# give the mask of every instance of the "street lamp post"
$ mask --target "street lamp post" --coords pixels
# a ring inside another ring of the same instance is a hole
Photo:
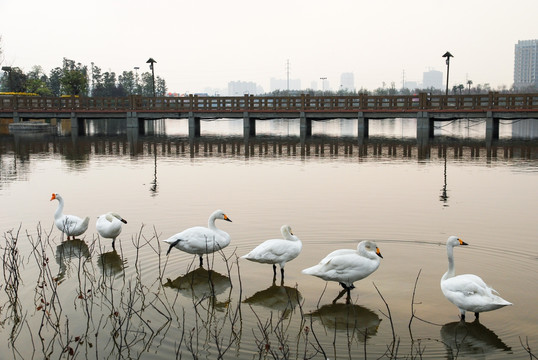
[[[156,63],[156,61],[152,58],[150,58],[145,62],[150,64],[150,68],[152,71],[152,84],[153,96],[156,97],[155,86],[154,68],[154,63]]]
[[[4,66],[0,69],[3,71],[7,72],[8,74],[8,91],[11,92],[12,90],[12,75],[11,77],[12,67],[10,66]]]
[[[135,68],[134,66],[135,74],[135,80],[136,94],[138,95],[139,86],[138,79],[138,72],[139,68],[137,65]]]
[[[446,58],[447,72],[446,89],[446,95],[448,95],[449,81],[449,70],[450,58],[454,56],[449,52],[448,51],[441,57],[445,57]]]

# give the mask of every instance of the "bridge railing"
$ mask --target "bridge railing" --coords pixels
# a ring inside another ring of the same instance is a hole
[[[134,95],[123,97],[79,97],[75,96],[59,97],[49,97],[4,95],[0,96],[0,111],[56,111],[65,112],[74,111],[97,112],[137,111],[186,112],[231,112],[248,111],[252,112],[289,111],[329,112],[380,111],[448,111],[457,110],[461,111],[508,110],[525,110],[538,111],[538,93],[522,94],[503,94],[492,92],[487,94],[457,95],[432,95],[425,93],[413,95],[379,96],[362,95],[350,96],[254,96],[250,95],[230,97],[191,96],[183,97],[145,97]]]

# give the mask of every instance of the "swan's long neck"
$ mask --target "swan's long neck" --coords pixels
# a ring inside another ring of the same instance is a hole
[[[212,230],[216,231],[220,230],[216,227],[215,222],[216,218],[216,214],[214,213],[209,217],[208,222],[208,228]]]
[[[453,246],[447,244],[448,267],[448,270],[443,277],[444,278],[450,278],[454,276],[455,274],[455,270],[453,252]]]
[[[64,203],[63,198],[59,197],[61,196],[56,196],[56,198],[58,201],[58,206],[55,212],[55,216],[54,214],[55,219],[57,219],[61,217],[63,213]]]

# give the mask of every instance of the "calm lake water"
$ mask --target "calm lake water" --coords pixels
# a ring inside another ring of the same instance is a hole
[[[144,135],[127,131],[124,124],[87,122],[87,136],[73,136],[61,128],[56,135],[0,135],[0,187],[3,272],[0,293],[0,346],[5,358],[28,359],[58,358],[217,359],[278,359],[437,358],[529,359],[525,346],[538,355],[538,216],[538,126],[533,119],[501,123],[499,140],[486,144],[484,122],[463,120],[436,124],[435,137],[425,145],[417,146],[415,120],[371,121],[369,140],[357,141],[356,121],[336,120],[313,123],[313,138],[300,142],[298,120],[257,121],[257,137],[244,141],[241,121],[224,120],[202,123],[202,138],[189,140],[187,120],[165,120],[149,124]],[[444,298],[438,283],[447,268],[446,239],[455,234],[470,245],[455,249],[456,274],[475,273],[514,305],[480,315],[480,323],[468,312],[467,323],[459,323],[459,310]],[[375,240],[383,256],[379,269],[367,278],[355,283],[350,305],[342,298],[333,303],[341,289],[339,285],[300,273],[335,249],[355,248],[359,240]],[[208,257],[202,270],[195,256],[173,249],[167,257],[163,240],[188,227],[207,224],[208,217],[215,209],[223,209],[233,222],[218,221],[216,225],[231,235],[231,244],[221,252]],[[237,259],[265,240],[279,237],[282,224],[288,224],[304,244],[300,256],[286,265],[285,283],[273,283],[272,266]],[[89,229],[76,240],[67,241],[52,222],[58,202],[49,200],[53,191],[65,197],[64,213],[91,217]],[[99,238],[95,228],[97,216],[109,211],[120,213],[127,221],[113,251],[110,240]]]

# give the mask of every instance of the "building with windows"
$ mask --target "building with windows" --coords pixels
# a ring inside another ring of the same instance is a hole
[[[428,71],[423,73],[423,85],[422,85],[424,89],[434,88],[435,89],[442,89],[443,87],[443,73],[440,71],[434,70],[430,70]]]
[[[515,47],[514,70],[514,87],[517,89],[524,89],[530,87],[538,87],[538,39],[532,40],[519,40]]]

